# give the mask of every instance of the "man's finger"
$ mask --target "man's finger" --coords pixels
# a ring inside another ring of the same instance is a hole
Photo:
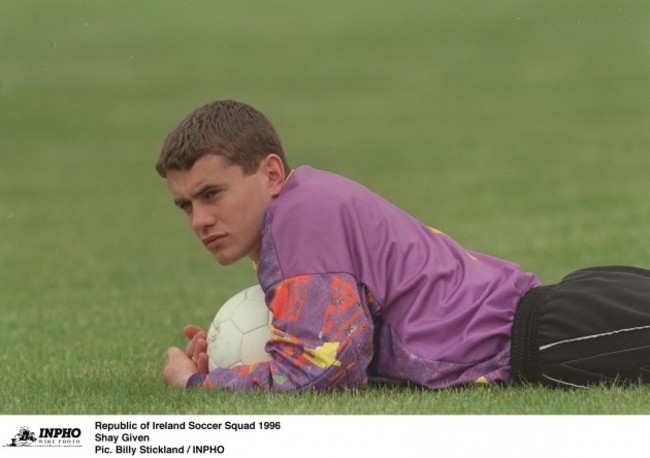
[[[207,336],[207,332],[202,328],[191,324],[184,327],[184,333],[188,339],[193,339],[195,335],[201,332],[206,333]]]
[[[198,358],[196,362],[198,371],[204,373],[205,373],[209,372],[208,361],[208,357],[207,353],[201,353]]]
[[[193,349],[192,358],[195,363],[198,363],[198,359],[201,353],[205,353],[207,348],[207,343],[205,338],[199,337],[194,339],[193,340]]]

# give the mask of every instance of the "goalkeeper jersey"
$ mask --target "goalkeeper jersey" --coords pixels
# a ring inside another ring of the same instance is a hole
[[[476,383],[511,383],[510,356],[511,330],[517,303],[528,290],[540,284],[539,279],[510,262],[465,249],[445,234],[426,225],[380,196],[357,183],[335,174],[304,166],[292,171],[279,195],[267,209],[263,230],[262,249],[257,269],[259,281],[273,315],[272,338],[265,347],[272,360],[258,364],[215,369],[208,374],[194,374],[187,386],[228,387],[240,390],[295,391],[364,387],[368,382],[394,380],[409,382],[434,389]]]

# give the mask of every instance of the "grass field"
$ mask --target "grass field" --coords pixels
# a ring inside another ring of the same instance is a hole
[[[248,262],[220,268],[193,238],[153,168],[163,138],[187,112],[209,100],[233,97],[258,107],[276,123],[293,165],[309,164],[355,178],[472,249],[513,260],[552,283],[573,269],[596,264],[650,265],[648,190],[650,167],[650,3],[642,0],[454,1],[213,2],[131,1],[5,0],[0,5],[0,348],[0,412],[8,414],[187,414],[191,413],[330,414],[650,414],[650,388],[554,392],[537,388],[474,388],[434,392],[408,388],[369,387],[366,391],[326,395],[280,395],[172,390],[161,382],[166,347],[183,344],[182,327],[188,322],[206,325],[227,297],[257,281]]]

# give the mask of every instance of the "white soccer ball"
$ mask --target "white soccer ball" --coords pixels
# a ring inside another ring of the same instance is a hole
[[[264,349],[265,345],[272,337],[271,328],[272,314],[266,306],[262,289],[258,284],[238,293],[228,300],[218,311],[208,330],[207,343],[208,365],[210,370],[217,368],[230,368],[234,366],[254,364],[270,360],[270,356]]]

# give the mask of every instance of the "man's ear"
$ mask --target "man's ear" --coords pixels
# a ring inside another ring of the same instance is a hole
[[[282,159],[274,153],[271,153],[262,160],[260,164],[260,169],[264,174],[268,181],[269,190],[271,191],[271,196],[274,198],[278,196],[283,186],[286,179],[286,170],[285,172]]]

